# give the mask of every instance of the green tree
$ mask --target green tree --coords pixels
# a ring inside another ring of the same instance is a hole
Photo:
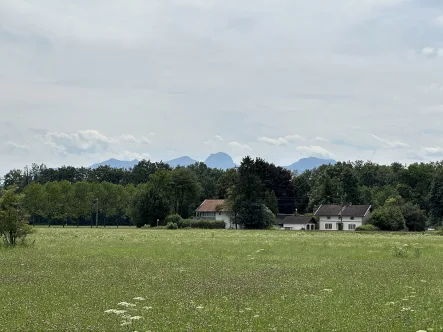
[[[401,207],[402,211],[405,221],[406,227],[409,229],[407,230],[417,232],[426,230],[427,221],[427,217],[424,211],[420,209],[419,205],[408,202]]]
[[[171,176],[171,181],[170,185],[172,188],[174,204],[174,211],[179,214],[182,218],[186,219],[192,214],[191,207],[195,208],[198,201],[199,197],[200,188],[198,184],[196,175],[190,170],[186,168],[178,167],[172,171]]]
[[[247,228],[258,229],[262,229],[268,227],[268,219],[265,213],[264,197],[265,189],[259,177],[256,172],[254,160],[249,157],[245,157],[242,161],[241,165],[238,170],[238,180],[234,188],[231,199],[236,224],[242,225]]]
[[[73,211],[72,216],[76,221],[77,228],[79,226],[82,219],[85,220],[92,216],[93,206],[93,200],[91,186],[88,182],[78,182],[73,185],[72,196],[72,201]]]
[[[430,208],[430,212],[433,222],[441,225],[443,220],[443,168],[439,168],[436,172],[433,179],[430,190],[430,197],[429,202]]]
[[[398,201],[393,198],[389,198],[386,202],[384,206],[374,211],[369,222],[381,230],[392,231],[399,231],[405,229],[405,220],[400,206]]]
[[[65,213],[63,209],[64,205],[62,193],[61,188],[59,182],[49,182],[44,185],[45,196],[46,200],[46,204],[44,204],[44,215],[48,221],[48,226],[50,226],[52,222],[56,221],[60,221],[64,219],[64,213]]]
[[[266,191],[265,194],[265,206],[274,214],[272,215],[277,215],[278,211],[278,201],[276,196],[274,192],[272,191]]]
[[[36,221],[44,216],[45,212],[45,206],[47,202],[46,194],[43,186],[38,183],[32,183],[24,188],[23,207],[28,211],[32,224],[35,224]]]
[[[161,170],[151,175],[149,183],[140,185],[138,186],[132,202],[130,212],[131,218],[138,228],[146,224],[148,224],[153,227],[157,225],[157,220],[159,221],[159,225],[164,225],[164,221],[173,209],[173,195],[171,186],[172,180],[170,171]]]
[[[24,239],[32,231],[26,221],[25,212],[22,206],[23,194],[17,194],[17,187],[12,188],[3,191],[0,198],[0,235],[4,240],[7,245],[14,247],[19,239]]]

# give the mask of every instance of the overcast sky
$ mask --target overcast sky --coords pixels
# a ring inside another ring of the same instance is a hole
[[[438,0],[151,0],[0,0],[0,173],[35,162],[55,166],[67,165],[86,166],[109,158],[167,160],[184,155],[203,161],[211,152],[227,151],[238,163],[243,155],[260,156],[278,164],[289,164],[307,155],[342,160],[369,159],[381,163],[441,160],[443,156],[443,2]]]

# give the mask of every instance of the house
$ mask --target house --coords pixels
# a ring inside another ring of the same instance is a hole
[[[296,216],[292,215],[290,216],[286,216],[282,221],[278,222],[282,229],[287,230],[314,230],[316,229],[316,225],[317,223],[314,217],[304,216]]]
[[[234,229],[238,228],[233,222],[231,216],[231,212],[227,209],[225,204],[225,200],[205,200],[196,210],[196,218],[206,220],[223,220],[225,223],[225,229]]]
[[[321,205],[317,210],[314,215],[319,218],[319,230],[334,231],[336,230],[353,231],[367,222],[371,215],[371,205]]]

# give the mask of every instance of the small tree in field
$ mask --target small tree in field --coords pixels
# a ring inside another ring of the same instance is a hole
[[[23,196],[16,193],[16,188],[3,191],[0,198],[0,237],[2,237],[7,245],[14,247],[19,239],[24,239],[32,230],[26,221],[24,212],[21,207],[21,203]]]

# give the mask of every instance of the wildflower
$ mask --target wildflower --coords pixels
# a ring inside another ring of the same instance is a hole
[[[144,306],[143,309],[147,310],[151,310],[152,308],[152,306],[147,307],[149,306]]]
[[[332,289],[324,289],[321,291],[326,292],[332,292]]]
[[[143,301],[147,300],[146,299],[142,297],[136,297],[132,300]]]
[[[131,303],[125,302],[121,302],[117,304],[120,306],[129,307],[135,307],[136,305]]]
[[[203,306],[197,306],[196,309],[200,310],[204,308]]]
[[[126,310],[120,310],[112,309],[108,309],[110,310],[106,310],[105,313],[112,313],[120,315],[126,313]]]
[[[393,305],[395,304],[395,302],[389,302],[385,304],[388,305],[386,306]]]
[[[425,280],[419,280],[423,283],[427,283],[427,281]]]
[[[120,326],[124,326],[122,327],[126,326],[131,325],[131,322],[125,322],[125,321],[121,323]]]
[[[131,320],[139,320],[144,318],[140,316],[139,316],[134,316],[129,319]]]
[[[419,331],[415,331],[418,332],[428,332],[425,330],[417,330]]]
[[[253,317],[255,318],[259,318],[259,315],[254,315]]]
[[[249,308],[245,308],[246,311],[251,311],[253,309]]]

